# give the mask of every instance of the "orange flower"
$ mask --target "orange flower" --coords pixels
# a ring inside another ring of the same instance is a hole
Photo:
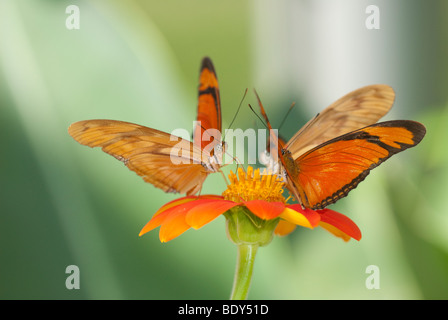
[[[335,211],[328,209],[314,211],[309,209],[304,209],[298,204],[289,205],[283,195],[283,184],[276,175],[260,174],[259,168],[255,171],[249,166],[246,173],[239,167],[238,176],[231,172],[229,176],[230,184],[221,196],[214,195],[187,196],[172,201],[162,206],[140,232],[140,236],[160,226],[159,237],[161,242],[166,242],[178,236],[190,228],[198,229],[225,213],[229,222],[229,213],[238,209],[253,214],[259,222],[249,217],[253,223],[275,220],[275,235],[285,235],[293,231],[297,225],[309,228],[320,226],[346,241],[352,238],[361,240],[361,232],[354,222],[347,217]],[[269,240],[259,245],[264,245],[270,242]]]

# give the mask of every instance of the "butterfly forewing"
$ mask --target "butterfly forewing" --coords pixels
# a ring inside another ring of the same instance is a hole
[[[193,139],[194,143],[202,149],[208,148],[206,149],[210,152],[214,145],[220,141],[220,136],[214,144],[213,142],[217,137],[214,136],[215,133],[222,133],[221,107],[219,89],[217,77],[212,61],[206,56],[202,61],[200,72],[198,94],[198,110],[197,119],[198,123],[195,128]],[[214,130],[213,132],[209,131],[210,129]]]
[[[289,152],[285,154],[284,164],[288,173],[287,185],[303,206],[314,209],[321,209],[345,196],[361,182],[368,175],[370,171],[395,154],[417,145],[425,135],[426,129],[422,124],[414,121],[399,120],[379,123],[348,133],[326,142],[310,150],[295,160]]]
[[[70,135],[81,144],[92,147],[101,147],[103,151],[113,156],[124,163],[127,167],[135,172],[146,181],[167,192],[175,192],[193,194],[198,192],[208,174],[219,169],[210,163],[209,156],[191,142],[171,135],[167,133],[128,122],[109,120],[87,120],[74,123],[69,128]]]

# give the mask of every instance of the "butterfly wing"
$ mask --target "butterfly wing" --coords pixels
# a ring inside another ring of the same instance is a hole
[[[285,152],[282,162],[287,172],[287,186],[303,206],[316,210],[321,209],[345,196],[361,182],[369,173],[373,169],[395,154],[417,145],[424,137],[426,130],[423,125],[414,121],[398,120],[379,123],[351,132],[330,140],[312,149],[295,159],[289,151]]]
[[[221,109],[219,89],[217,77],[212,61],[206,56],[202,61],[200,72],[198,95],[198,108],[197,121],[198,121],[193,134],[193,140],[195,145],[199,146],[202,150],[206,150],[210,151],[216,143],[221,140],[220,135],[222,130]],[[212,142],[216,139],[215,143]]]
[[[185,193],[189,195],[197,193],[208,174],[218,169],[210,163],[209,158],[200,148],[188,141],[164,132],[127,122],[110,120],[87,120],[74,123],[68,129],[70,135],[81,144],[91,147],[101,147],[103,151],[113,156],[124,163],[129,169],[135,172],[146,181],[167,192]]]
[[[293,158],[297,158],[306,151],[340,135],[356,130],[375,123],[389,111],[395,99],[395,94],[392,88],[386,85],[377,84],[363,87],[347,94],[332,104],[302,127],[288,142],[285,147],[292,153]]]

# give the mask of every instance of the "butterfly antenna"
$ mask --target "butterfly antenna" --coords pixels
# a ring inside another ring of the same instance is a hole
[[[267,124],[264,121],[256,112],[250,104],[248,104],[248,105],[251,110],[255,115],[262,123],[266,128],[268,128]]]
[[[239,106],[236,113],[235,114],[229,126],[229,128],[231,128],[241,108],[243,102],[246,96],[248,89],[246,88],[242,98],[239,104]],[[224,138],[221,140],[225,141],[225,135]]]
[[[285,115],[283,119],[278,128],[279,131],[280,129],[283,125],[287,118],[289,114],[295,105],[295,102],[293,102],[290,107],[286,114]]]

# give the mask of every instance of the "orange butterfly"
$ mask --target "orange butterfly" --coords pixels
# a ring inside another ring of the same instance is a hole
[[[130,170],[134,171],[146,181],[166,192],[185,193],[189,195],[195,194],[202,189],[202,185],[209,173],[220,171],[221,165],[216,161],[216,154],[212,158],[210,148],[216,144],[216,136],[207,136],[209,128],[221,131],[221,115],[218,83],[215,71],[211,60],[206,57],[202,62],[200,73],[198,104],[198,119],[201,123],[195,129],[193,143],[165,132],[132,123],[112,120],[87,120],[74,123],[67,129],[69,133],[77,142],[90,147],[101,147],[103,151],[113,156],[124,163]],[[208,141],[213,138],[212,142]]]
[[[391,87],[384,85],[374,85],[361,88],[346,95],[331,105],[311,120],[285,144],[276,138],[271,130],[270,138],[278,152],[270,156],[277,156],[280,160],[287,187],[302,206],[314,210],[323,208],[346,196],[353,189],[376,167],[393,155],[416,145],[422,140],[426,132],[425,127],[416,121],[400,120],[375,123],[388,112],[393,103],[395,95]],[[257,94],[258,102],[263,116],[267,124],[268,128],[272,129],[265,111]]]

